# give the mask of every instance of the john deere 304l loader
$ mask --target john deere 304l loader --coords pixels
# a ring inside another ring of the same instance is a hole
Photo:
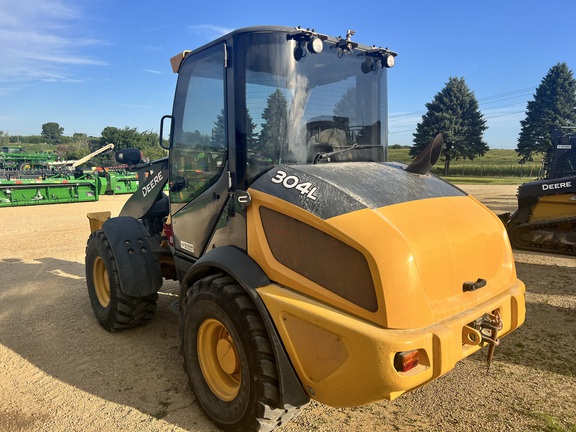
[[[273,430],[311,399],[336,407],[353,406],[394,398],[448,372],[461,359],[488,345],[491,352],[500,339],[524,322],[524,284],[517,279],[507,233],[497,217],[465,192],[427,173],[440,152],[441,135],[410,165],[387,163],[387,70],[394,65],[395,51],[354,43],[352,30],[342,39],[299,28],[256,27],[238,30],[193,51],[186,51],[172,59],[173,70],[179,74],[172,114],[162,118],[160,136],[169,129],[169,157],[144,164],[137,150],[118,151],[117,158],[138,168],[140,186],[118,216],[93,225],[86,252],[86,272],[89,295],[98,321],[109,332],[134,326],[152,319],[163,278],[177,279],[180,284],[179,308],[182,352],[191,387],[205,413],[223,430]]]

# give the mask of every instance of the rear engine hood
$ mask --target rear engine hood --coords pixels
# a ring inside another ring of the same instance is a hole
[[[364,246],[378,271],[372,272],[376,287],[381,284],[387,327],[394,328],[408,328],[423,327],[468,310],[508,289],[517,282],[512,254],[504,227],[497,217],[472,198],[464,196],[427,199],[399,204],[374,210],[368,209],[334,218],[329,223]]]
[[[428,175],[418,175],[407,172],[403,169],[404,165],[387,163],[361,163],[357,162],[295,166],[279,166],[262,175],[251,187],[300,207],[318,217],[325,220],[333,217],[367,208],[373,209],[410,201],[443,196],[465,196],[466,194],[452,185],[434,176]]]
[[[377,310],[362,315],[389,328],[406,329],[421,328],[470,309],[498,295],[517,283],[512,254],[504,227],[497,217],[476,200],[455,187],[433,176],[412,174],[404,171],[400,165],[373,163],[352,163],[298,167],[279,167],[264,175],[253,185],[254,189],[279,198],[305,210],[298,219],[334,236],[356,249],[366,258],[376,293]],[[327,263],[326,272],[346,263]],[[267,206],[275,209],[277,200],[273,199]],[[306,212],[315,215],[306,220]],[[467,286],[478,287],[469,291]]]

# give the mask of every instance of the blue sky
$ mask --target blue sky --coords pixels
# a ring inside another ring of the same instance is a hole
[[[193,49],[230,30],[253,25],[280,25],[309,27],[333,36],[345,35],[347,28],[356,30],[355,41],[370,45],[385,46],[400,53],[389,74],[390,144],[411,144],[414,130],[429,103],[452,76],[464,78],[478,100],[489,127],[483,136],[491,148],[515,148],[527,101],[532,100],[536,88],[552,66],[564,61],[573,72],[576,67],[574,20],[576,4],[573,0],[543,2],[531,0],[437,1],[364,0],[320,2],[283,2],[252,0],[205,2],[187,0],[139,1],[117,0],[0,0],[0,130],[13,135],[40,135],[42,123],[58,122],[67,136],[77,132],[97,136],[108,126],[158,131],[160,117],[171,112],[176,75],[172,73],[169,58],[185,49]]]

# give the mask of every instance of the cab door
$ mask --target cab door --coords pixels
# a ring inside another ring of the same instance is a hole
[[[217,224],[225,205],[229,185],[228,176],[228,147],[226,134],[225,67],[225,45],[221,44],[191,55],[186,58],[180,70],[173,111],[173,135],[170,154],[170,200],[175,249],[195,257],[201,256]]]

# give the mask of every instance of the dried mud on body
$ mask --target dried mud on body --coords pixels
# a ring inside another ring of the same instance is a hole
[[[89,232],[87,213],[108,210],[117,215],[128,196],[102,196],[99,202],[7,208],[0,209],[0,239],[4,245],[0,254],[0,431],[218,431],[203,415],[188,387],[179,350],[178,318],[168,307],[177,289],[177,283],[166,282],[160,295],[157,314],[151,324],[111,335],[99,327],[92,313],[85,285],[84,251]],[[311,403],[300,416],[279,430],[286,431],[407,431],[418,430],[451,431],[516,431],[535,430],[576,431],[576,310],[576,263],[574,258],[515,251],[517,273],[527,286],[527,320],[522,327],[502,340],[488,375],[485,366],[486,349],[461,362],[445,376],[396,400],[357,408],[337,409]],[[498,214],[515,208],[515,186],[466,186],[461,186]]]

